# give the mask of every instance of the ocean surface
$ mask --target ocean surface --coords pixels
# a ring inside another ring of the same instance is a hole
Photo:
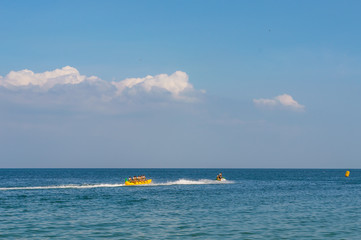
[[[346,169],[325,170],[321,169],[0,169],[0,238],[17,239],[108,239],[297,239],[361,239],[361,170],[352,170],[349,179],[344,176]],[[124,179],[129,176],[143,175],[154,180],[152,184],[140,186],[124,186]],[[220,170],[228,181],[220,182],[214,180]]]

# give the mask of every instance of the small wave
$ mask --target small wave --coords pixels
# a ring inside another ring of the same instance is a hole
[[[79,185],[75,185],[69,184],[71,185],[63,185],[45,186],[41,186],[21,187],[16,187],[0,188],[0,191],[13,190],[32,190],[51,189],[79,189],[94,188],[119,187],[125,186],[125,184],[89,184]]]

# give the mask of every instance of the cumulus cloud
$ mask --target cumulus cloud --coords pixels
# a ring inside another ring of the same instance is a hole
[[[4,88],[8,96],[15,91],[19,94],[27,95],[32,94],[33,99],[37,93],[51,97],[69,97],[76,100],[85,101],[90,99],[93,101],[103,101],[107,102],[111,101],[128,100],[144,98],[154,98],[166,100],[184,101],[188,102],[195,101],[204,91],[197,91],[189,82],[189,77],[185,72],[177,71],[171,75],[161,74],[154,76],[147,76],[143,78],[128,78],[124,80],[108,82],[95,76],[89,76],[81,75],[77,69],[73,67],[67,66],[60,69],[56,69],[52,71],[48,71],[41,73],[35,73],[30,70],[12,71],[4,77],[0,76],[0,90],[2,90],[4,97]]]
[[[117,89],[117,94],[122,95],[126,90],[130,91],[132,95],[139,93],[139,91],[143,91],[149,93],[153,91],[160,90],[169,93],[174,98],[180,100],[185,100],[189,101],[194,100],[194,98],[186,94],[194,92],[194,88],[188,81],[189,77],[185,72],[177,71],[170,75],[165,74],[161,74],[154,76],[149,75],[143,78],[128,78],[122,81],[118,82],[111,82]]]
[[[31,86],[36,87],[43,90],[48,90],[56,85],[74,84],[78,84],[84,81],[94,81],[98,79],[94,76],[88,77],[79,74],[78,70],[69,66],[67,66],[60,69],[56,69],[52,71],[48,71],[41,73],[35,73],[30,70],[12,71],[4,77],[0,77],[0,86],[10,89],[14,89],[18,88]]]
[[[253,99],[254,104],[258,105],[256,106],[271,107],[282,107],[293,110],[304,110],[305,108],[306,107],[300,104],[295,100],[294,100],[292,96],[287,94],[283,94],[275,97],[271,99],[263,99],[265,98],[257,99]]]

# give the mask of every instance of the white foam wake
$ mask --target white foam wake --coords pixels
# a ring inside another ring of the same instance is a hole
[[[94,188],[119,187],[125,186],[125,184],[93,184],[75,185],[72,184],[68,185],[61,185],[45,186],[41,186],[21,187],[16,187],[0,188],[0,191],[13,190],[32,190],[51,189],[79,189]]]
[[[88,184],[78,185],[71,184],[67,185],[62,185],[40,186],[18,187],[12,187],[0,188],[0,191],[13,190],[34,190],[55,189],[76,189],[99,188],[108,188],[123,187],[126,185],[124,184]],[[219,181],[206,179],[194,180],[183,179],[179,179],[179,180],[162,183],[153,182],[149,184],[130,186],[132,187],[137,186],[135,187],[158,186],[183,185],[195,185],[218,184],[224,184],[235,183],[232,181],[227,180]]]
[[[153,186],[156,185],[164,186],[171,185],[200,185],[217,184],[224,184],[235,183],[232,181],[227,180],[219,181],[206,179],[194,180],[182,179],[178,179],[180,180],[165,182],[167,183],[156,183],[152,184]]]

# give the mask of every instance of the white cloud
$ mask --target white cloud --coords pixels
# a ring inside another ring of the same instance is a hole
[[[176,72],[170,75],[165,74],[161,74],[154,76],[149,75],[143,78],[128,78],[122,81],[118,82],[111,82],[117,89],[117,94],[120,95],[126,90],[134,90],[131,94],[136,94],[139,90],[144,91],[148,93],[157,89],[159,89],[170,93],[173,98],[181,100],[194,100],[189,96],[184,95],[187,93],[193,92],[194,90],[193,86],[188,82],[189,76],[184,72],[180,71],[176,71]]]
[[[292,96],[287,94],[283,94],[275,97],[271,99],[262,99],[264,98],[258,99],[253,99],[253,101],[257,106],[272,107],[284,107],[293,110],[304,110],[305,108],[306,107],[302,105],[295,101]]]
[[[19,71],[12,71],[4,77],[0,77],[0,87],[11,90],[18,90],[28,92],[57,92],[58,96],[63,91],[67,92],[69,97],[70,93],[81,94],[81,98],[100,96],[104,100],[110,101],[114,99],[144,98],[155,96],[164,100],[164,96],[169,96],[173,99],[179,101],[194,101],[201,94],[205,91],[196,91],[193,86],[189,82],[189,77],[185,72],[177,71],[171,75],[161,74],[154,76],[147,76],[143,78],[128,78],[124,80],[116,82],[108,82],[94,76],[88,77],[84,75],[80,75],[79,71],[75,68],[67,66],[60,69],[56,69],[52,71],[48,71],[41,73],[35,73],[27,69]]]
[[[24,87],[31,86],[37,87],[43,90],[48,90],[56,85],[74,84],[78,84],[86,80],[95,81],[96,77],[87,77],[79,74],[78,70],[69,66],[67,66],[60,69],[56,69],[52,71],[48,71],[41,73],[35,73],[30,70],[12,71],[4,77],[0,77],[0,86],[11,89],[15,89],[20,87]]]

